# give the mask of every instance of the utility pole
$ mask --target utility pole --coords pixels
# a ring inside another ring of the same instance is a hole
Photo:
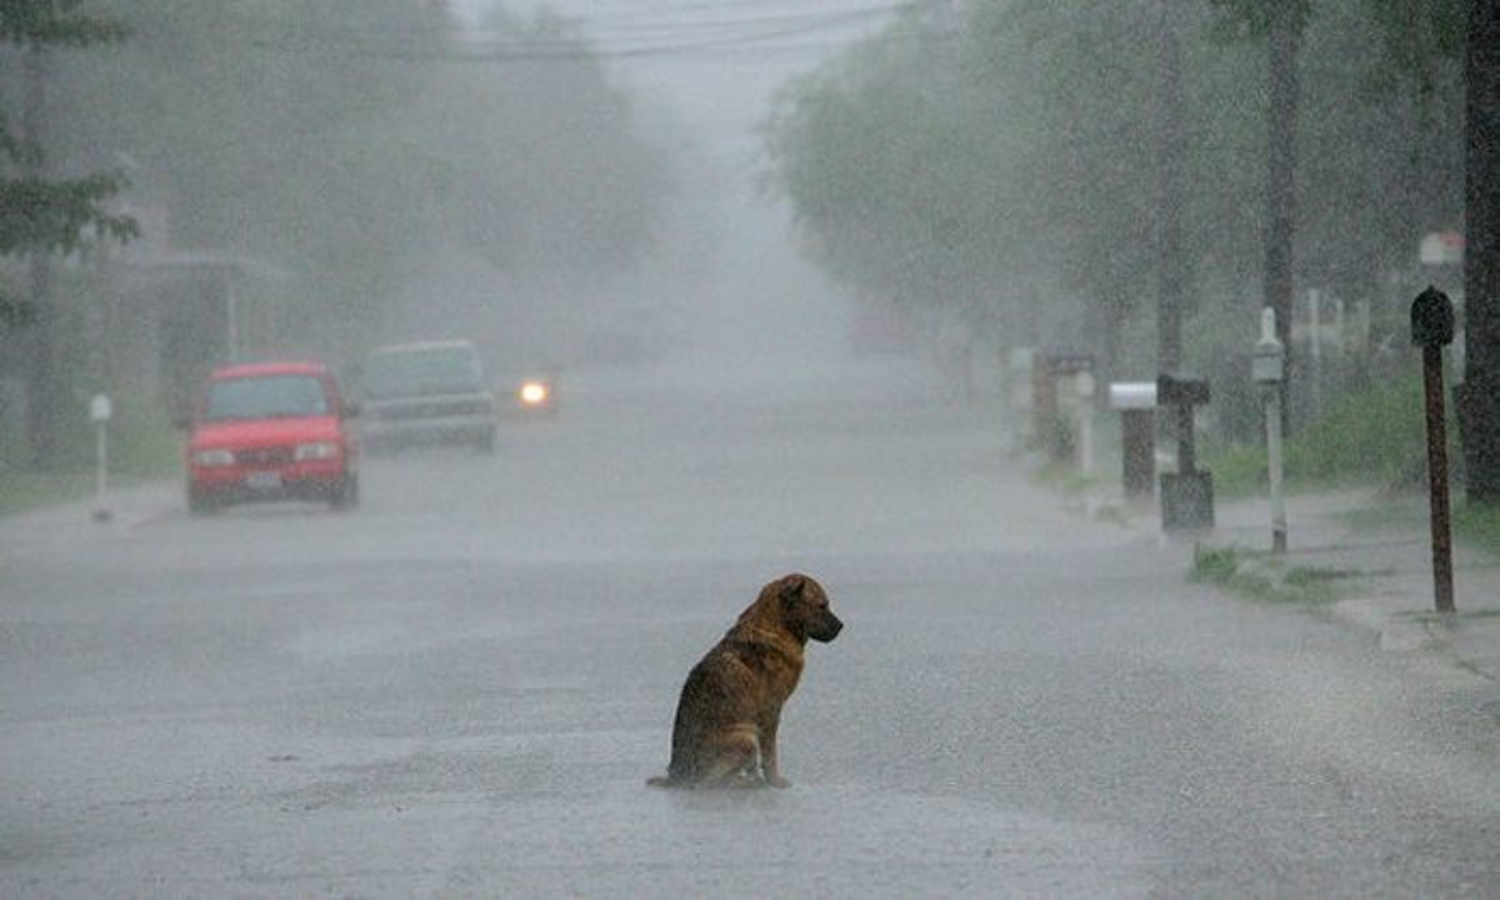
[[[1469,0],[1468,35],[1465,59],[1466,91],[1466,208],[1464,267],[1465,377],[1458,399],[1467,470],[1466,495],[1472,501],[1500,507],[1500,3],[1495,0]]]
[[[1158,305],[1157,309],[1158,329],[1157,369],[1159,373],[1178,374],[1182,361],[1181,331],[1187,290],[1186,258],[1183,247],[1184,176],[1186,149],[1181,43],[1177,32],[1177,0],[1159,0],[1160,21],[1157,29],[1159,45],[1158,138],[1157,160],[1159,183],[1157,222]]]
[[[1272,3],[1273,10],[1267,42],[1270,103],[1267,154],[1267,221],[1264,280],[1264,304],[1275,312],[1277,337],[1285,349],[1285,376],[1280,384],[1282,426],[1290,425],[1290,386],[1296,373],[1291,335],[1293,308],[1293,238],[1295,227],[1296,124],[1300,99],[1300,86],[1297,57],[1301,38],[1296,4],[1288,2]]]
[[[53,304],[51,248],[43,244],[31,248],[28,263],[28,287],[34,316],[27,328],[30,334],[26,389],[31,464],[41,469],[54,465],[60,406],[55,357],[57,315]],[[25,99],[21,124],[24,139],[31,148],[26,167],[28,176],[40,180],[47,174],[42,149],[45,145],[47,49],[34,41],[24,51],[24,81]]]

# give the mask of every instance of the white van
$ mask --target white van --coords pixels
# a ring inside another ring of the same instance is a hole
[[[494,396],[486,381],[478,349],[468,340],[443,340],[384,345],[369,353],[360,374],[364,449],[373,453],[418,444],[469,444],[486,453],[494,450],[498,415]]]

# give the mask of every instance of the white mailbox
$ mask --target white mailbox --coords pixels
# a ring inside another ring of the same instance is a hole
[[[1157,386],[1155,382],[1116,382],[1109,385],[1109,401],[1111,409],[1122,410],[1155,409],[1157,405]]]

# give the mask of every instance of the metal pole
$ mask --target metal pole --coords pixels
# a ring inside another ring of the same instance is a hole
[[[1436,608],[1438,612],[1455,612],[1453,588],[1452,559],[1448,484],[1446,432],[1441,345],[1430,343],[1423,346],[1424,377],[1430,492],[1432,552]]]
[[[1093,442],[1092,411],[1090,403],[1086,400],[1082,405],[1080,426],[1081,472],[1084,477],[1091,477],[1093,470]]]
[[[1287,551],[1287,523],[1283,487],[1282,438],[1280,396],[1276,385],[1272,385],[1265,391],[1266,401],[1266,419],[1273,554],[1284,555]]]
[[[1176,409],[1176,417],[1178,433],[1178,474],[1192,474],[1197,472],[1192,407],[1189,403],[1179,403]]]
[[[107,421],[101,420],[97,424],[97,499],[96,508],[93,514],[93,520],[97,522],[109,522],[113,517],[107,505],[107,474],[108,470]]]

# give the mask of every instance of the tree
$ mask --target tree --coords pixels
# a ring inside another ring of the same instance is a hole
[[[1467,494],[1470,500],[1500,506],[1500,3],[1495,0],[1469,0],[1467,41],[1465,54],[1466,102],[1466,175],[1465,340],[1467,374],[1460,402],[1468,467]]]
[[[86,47],[123,38],[125,29],[116,21],[77,13],[81,0],[5,0],[0,3],[0,40],[20,48],[24,56],[25,105],[19,135],[12,132],[6,119],[0,117],[0,151],[11,165],[0,181],[0,256],[31,255],[29,297],[23,300],[0,288],[0,329],[29,331],[32,357],[25,371],[32,461],[44,467],[53,461],[62,398],[56,375],[55,357],[58,338],[50,296],[50,254],[71,252],[87,242],[89,234],[128,241],[137,228],[130,218],[109,213],[102,204],[124,186],[124,177],[114,173],[101,173],[73,179],[48,179],[43,141],[47,111],[45,93],[48,54],[52,47]]]
[[[1500,504],[1500,4],[1494,0],[1365,0],[1382,31],[1389,70],[1395,80],[1410,83],[1419,97],[1430,97],[1442,82],[1441,74],[1444,61],[1460,59],[1463,85],[1464,234],[1464,299],[1465,381],[1457,390],[1458,411],[1465,454],[1468,499],[1489,505]]]
[[[555,20],[491,20],[481,36],[464,36],[444,3],[406,0],[192,0],[92,0],[132,25],[132,40],[103,58],[78,59],[66,74],[66,144],[84,159],[99,146],[119,147],[134,162],[133,179],[143,199],[168,211],[172,246],[252,256],[290,275],[277,300],[286,343],[339,358],[357,353],[398,317],[431,323],[442,299],[428,276],[448,251],[497,270],[487,293],[495,305],[514,296],[516,283],[549,277],[587,283],[624,270],[649,244],[666,186],[664,155],[636,135],[628,94],[614,86],[586,43]],[[570,298],[578,292],[559,287],[549,295]],[[452,322],[436,327],[467,329],[472,323]]]
[[[1298,63],[1299,46],[1311,11],[1311,0],[1211,0],[1230,15],[1232,21],[1266,42],[1269,105],[1266,146],[1266,228],[1264,245],[1263,304],[1275,311],[1277,336],[1286,349],[1285,376],[1280,384],[1283,427],[1290,425],[1290,390],[1296,370],[1291,338],[1294,275],[1293,254],[1296,226],[1297,125],[1301,91]]]

